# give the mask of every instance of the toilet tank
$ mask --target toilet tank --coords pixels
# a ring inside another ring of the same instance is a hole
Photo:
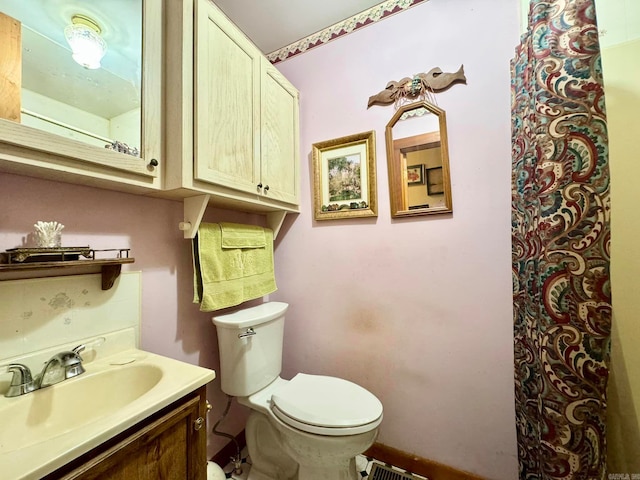
[[[269,302],[258,306],[236,311],[229,314],[213,317],[213,323],[216,325],[220,357],[220,366],[221,388],[227,395],[242,397],[248,396],[262,389],[276,379],[281,374],[284,319],[289,304],[281,302]]]

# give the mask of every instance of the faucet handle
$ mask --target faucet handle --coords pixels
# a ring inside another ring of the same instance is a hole
[[[105,337],[99,337],[83,344],[77,346],[72,349],[72,352],[78,355],[88,348],[91,349],[102,345],[106,341]]]
[[[86,345],[84,344],[80,344],[72,349],[71,351],[79,357],[81,358],[83,357],[80,357],[80,353],[81,353],[86,349]]]
[[[30,369],[25,365],[17,363],[13,363],[5,366],[7,373],[13,373],[13,376],[11,384],[12,386],[27,383],[32,381],[32,377]]]
[[[17,363],[13,363],[2,367],[8,373],[14,373],[9,388],[5,394],[6,397],[14,397],[28,393],[36,389],[36,387],[32,377],[30,369],[25,365]]]

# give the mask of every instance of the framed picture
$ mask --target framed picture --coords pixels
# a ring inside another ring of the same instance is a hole
[[[371,131],[313,144],[312,153],[314,172],[314,220],[329,220],[360,217],[377,217],[377,203],[375,159],[375,131]]]
[[[442,167],[427,168],[426,171],[427,191],[428,195],[443,194],[444,192],[444,182],[443,171]]]
[[[424,164],[416,164],[418,165],[407,166],[407,185],[413,185],[424,184]]]

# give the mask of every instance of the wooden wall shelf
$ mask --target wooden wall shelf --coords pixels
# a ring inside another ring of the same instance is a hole
[[[109,290],[113,285],[120,274],[122,265],[135,262],[135,258],[116,258],[114,259],[80,260],[4,264],[0,264],[0,281],[30,278],[38,278],[96,273],[101,273],[102,277],[102,290]]]

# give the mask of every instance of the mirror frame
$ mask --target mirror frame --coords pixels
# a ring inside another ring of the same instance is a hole
[[[424,215],[445,214],[453,212],[450,175],[447,132],[445,111],[426,101],[421,101],[400,106],[387,125],[385,131],[391,213],[392,218],[410,217]],[[438,116],[439,123],[445,202],[445,206],[411,209],[404,209],[403,194],[406,183],[402,160],[396,157],[392,130],[401,117],[407,112],[420,108],[423,108]]]
[[[140,158],[92,145],[4,119],[0,119],[0,171],[38,176],[37,168],[59,171],[61,175],[51,174],[44,178],[67,178],[69,173],[76,175],[85,175],[87,170],[96,173],[96,167],[117,171],[145,185],[152,185],[156,178],[160,178],[162,145],[161,144],[162,72],[162,51],[163,5],[161,0],[141,0],[143,26],[142,31],[142,100]]]

